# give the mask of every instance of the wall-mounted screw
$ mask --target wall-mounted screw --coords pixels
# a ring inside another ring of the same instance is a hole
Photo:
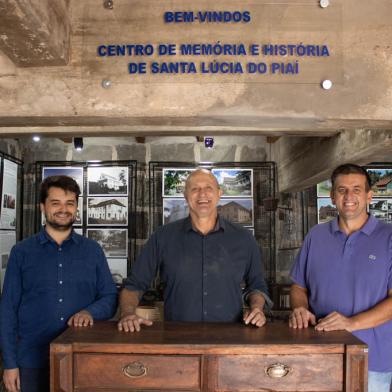
[[[114,4],[113,1],[114,0],[104,0],[103,5],[105,9],[111,9],[109,10],[113,9]]]

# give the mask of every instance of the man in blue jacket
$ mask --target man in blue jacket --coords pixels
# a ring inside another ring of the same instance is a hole
[[[108,319],[115,313],[117,293],[103,251],[97,243],[76,233],[71,229],[76,217],[78,198],[80,191],[79,186],[72,178],[65,176],[53,176],[45,179],[41,186],[40,199],[40,208],[46,219],[46,225],[39,233],[15,245],[11,251],[5,277],[0,314],[1,340],[4,370],[3,380],[8,392],[49,392],[49,346],[51,341],[69,326],[78,327],[92,326],[94,319]]]

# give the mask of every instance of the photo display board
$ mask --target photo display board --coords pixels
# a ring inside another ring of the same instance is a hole
[[[373,197],[369,207],[369,213],[371,214],[380,220],[390,224],[392,223],[392,163],[386,164],[372,165],[366,168],[371,178]]]
[[[136,161],[111,161],[99,163],[95,162],[37,162],[37,178],[41,180],[54,175],[66,175],[72,177],[79,185],[81,192],[78,202],[77,218],[74,224],[74,229],[76,233],[83,235],[96,241],[101,247],[107,259],[114,280],[117,285],[121,285],[123,281],[127,276],[130,265],[135,256],[135,238],[136,216],[135,212],[136,204],[136,177],[137,165]],[[37,224],[38,228],[45,223],[45,218],[42,214]],[[37,196],[41,181],[37,181]],[[39,204],[36,209],[39,211]]]
[[[253,169],[229,168],[215,168],[211,168],[211,173],[215,176],[222,191],[222,195],[218,205],[218,210],[219,214],[231,222],[239,224],[245,227],[253,228],[254,224],[253,203]],[[163,211],[162,222],[165,224],[187,217],[190,213],[184,195],[186,179],[195,168],[164,168],[162,172],[162,183]]]
[[[9,256],[12,248],[20,238],[20,229],[22,226],[22,216],[21,193],[23,174],[23,162],[0,151],[0,240],[0,255],[1,259],[0,272],[1,291],[2,289]]]
[[[276,166],[274,162],[219,162],[215,163],[175,162],[169,162],[151,161],[149,165],[149,234],[153,233],[159,226],[187,217],[190,211],[184,196],[186,179],[195,169],[200,167],[210,170],[217,180],[223,192],[218,205],[219,214],[232,222],[241,225],[252,233],[263,255],[266,280],[270,283],[276,281],[276,258],[275,251],[276,245],[275,234],[275,212],[265,207],[265,201],[275,198],[276,176]]]
[[[372,200],[369,205],[369,213],[378,219],[387,223],[392,223],[392,163],[380,163],[378,164],[370,165],[365,167],[370,177],[372,186],[373,196]],[[325,223],[335,218],[339,214],[330,197],[330,193],[332,184],[330,180],[327,180],[317,184],[317,199],[318,223]]]

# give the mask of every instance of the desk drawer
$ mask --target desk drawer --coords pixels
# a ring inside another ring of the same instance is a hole
[[[311,354],[309,355],[254,355],[222,356],[218,358],[217,368],[218,372],[217,379],[217,391],[233,391],[231,392],[250,391],[318,391],[343,391],[343,356],[339,354]]]
[[[200,370],[201,362],[199,356],[144,355],[118,354],[76,354],[74,357],[74,387],[79,389],[96,388],[115,388],[119,389],[124,388],[153,389],[164,390],[182,389],[200,391]]]

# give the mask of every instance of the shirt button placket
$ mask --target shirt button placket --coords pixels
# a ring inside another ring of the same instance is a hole
[[[59,313],[59,317],[60,321],[64,321],[63,310],[65,309],[60,305],[62,305],[64,300],[63,297],[63,268],[64,263],[63,262],[63,251],[62,247],[59,247],[58,250],[58,293]]]

